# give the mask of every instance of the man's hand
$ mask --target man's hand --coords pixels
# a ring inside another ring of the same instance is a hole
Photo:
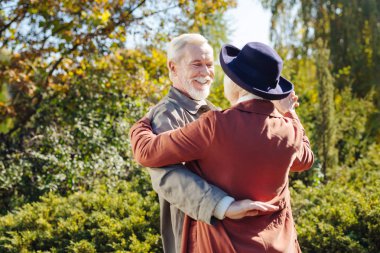
[[[225,217],[227,217],[231,219],[240,219],[247,216],[255,216],[260,212],[258,211],[269,212],[273,212],[279,210],[279,207],[263,202],[258,201],[254,201],[246,199],[246,200],[235,201],[230,205],[225,214]]]
[[[298,96],[297,95],[296,96],[294,91],[292,91],[289,95],[289,96],[283,99],[279,100],[272,101],[279,112],[284,115],[286,113],[293,110],[297,107],[299,106],[298,100]]]

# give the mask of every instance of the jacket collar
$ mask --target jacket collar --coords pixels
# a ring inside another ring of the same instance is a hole
[[[172,86],[171,87],[168,94],[169,101],[170,100],[171,100],[190,113],[194,115],[197,114],[200,109],[204,112],[209,110],[211,109],[215,111],[216,107],[206,100],[194,100],[185,95],[177,89]]]
[[[236,103],[240,103],[248,100],[255,99],[259,99],[263,100],[264,99],[251,93],[249,93],[245,95],[241,97],[240,96]]]
[[[279,113],[272,102],[268,100],[256,99],[252,99],[250,100],[244,101],[237,104],[231,107],[241,111],[250,112],[258,114],[268,115],[269,116],[282,118],[284,116],[283,115]]]

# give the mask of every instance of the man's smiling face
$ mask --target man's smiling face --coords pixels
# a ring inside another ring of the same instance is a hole
[[[176,73],[178,82],[175,87],[179,89],[187,95],[193,99],[197,100],[201,100],[206,99],[209,94],[211,85],[214,79],[214,72],[213,51],[211,47],[207,44],[200,45],[187,45],[183,50],[182,58],[177,60],[176,67]]]

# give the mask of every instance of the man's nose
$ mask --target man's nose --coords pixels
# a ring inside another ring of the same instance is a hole
[[[210,75],[211,73],[211,72],[208,66],[206,65],[202,65],[200,69],[201,74],[202,74],[206,76],[206,75]]]

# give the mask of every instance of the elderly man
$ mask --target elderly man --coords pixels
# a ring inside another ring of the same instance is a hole
[[[262,204],[248,200],[235,201],[222,190],[212,185],[186,168],[182,163],[161,168],[153,168],[149,169],[154,190],[158,193],[160,204],[160,214],[161,230],[164,252],[169,253],[180,252],[182,231],[185,214],[196,220],[202,221],[208,224],[213,223],[214,218],[222,219],[226,216],[230,218],[240,218],[244,216],[258,214],[254,209],[263,210],[270,210],[278,208],[267,204]],[[175,38],[170,42],[167,55],[167,64],[172,85],[167,96],[150,111],[153,131],[158,134],[170,130],[182,127],[198,118],[202,114],[207,111],[217,109],[205,99],[209,94],[211,84],[214,78],[214,69],[213,50],[204,37],[198,34],[184,34]]]
[[[179,129],[158,135],[152,134],[149,118],[143,118],[131,128],[131,142],[136,161],[147,166],[161,166],[178,162],[198,161],[195,168],[189,164],[189,168],[238,199],[250,198],[279,206],[279,210],[268,210],[257,216],[240,219],[224,219],[211,226],[203,222],[190,220],[189,229],[184,232],[182,252],[221,252],[225,253],[266,252],[273,253],[278,252],[291,253],[300,252],[291,210],[288,177],[289,171],[301,171],[309,169],[313,165],[314,158],[309,141],[294,109],[298,99],[293,90],[293,84],[281,76],[282,60],[275,50],[263,43],[253,42],[245,45],[241,50],[231,45],[225,45],[222,49],[220,55],[221,66],[228,77],[225,81],[225,94],[234,106],[224,111],[209,111],[197,120]]]

